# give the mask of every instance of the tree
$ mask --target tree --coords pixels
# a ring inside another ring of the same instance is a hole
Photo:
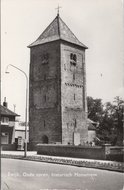
[[[98,122],[99,122],[99,127],[97,130],[97,136],[105,140],[109,140],[111,143],[119,145],[122,145],[123,139],[123,118],[124,106],[124,102],[119,96],[115,97],[113,102],[107,102],[103,105],[101,99],[94,99],[91,97],[87,97],[88,107],[88,117],[92,120]]]
[[[113,115],[115,112],[115,108],[111,102],[106,102],[103,107],[103,113],[101,121],[99,128],[99,132],[98,130],[99,134],[101,134],[103,136],[104,140],[106,140],[112,143],[113,144],[114,142],[114,145],[117,139],[117,135],[116,132],[114,128],[114,119]]]
[[[101,117],[103,113],[103,109],[102,100],[100,99],[93,99],[93,98],[88,96],[87,98],[88,112],[88,117],[92,120],[96,122],[100,121],[98,122],[100,122]]]

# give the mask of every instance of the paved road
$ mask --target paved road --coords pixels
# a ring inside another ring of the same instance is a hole
[[[71,166],[55,164],[45,163],[40,162],[28,161],[12,159],[8,159],[2,158],[1,160],[2,182],[3,190],[122,190],[123,184],[123,178],[122,173],[115,172],[95,169],[91,169],[87,168]]]

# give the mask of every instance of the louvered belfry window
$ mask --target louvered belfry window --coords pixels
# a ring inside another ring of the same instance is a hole
[[[46,53],[42,55],[42,64],[48,64],[49,62],[49,55],[50,54]]]
[[[77,58],[76,54],[71,53],[70,56],[70,64],[74,66],[76,66],[77,62]]]

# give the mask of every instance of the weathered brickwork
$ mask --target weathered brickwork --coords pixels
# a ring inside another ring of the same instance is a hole
[[[30,101],[29,99],[30,109],[29,119],[30,125],[30,142],[39,143],[37,142],[48,143],[60,142],[62,141],[61,136],[61,118],[60,105],[61,107],[60,100],[60,47],[59,42],[54,42],[52,43],[46,44],[39,46],[37,46],[31,49],[31,54],[30,75]],[[48,56],[48,61],[47,63],[41,62],[43,61],[43,57],[46,53]],[[45,139],[44,137],[46,137],[46,141]],[[48,137],[48,142],[47,140]]]
[[[82,45],[71,32],[60,18],[57,16],[53,22],[34,43],[30,46],[31,50],[30,67],[30,76],[29,109],[29,121],[30,129],[29,138],[31,144],[44,143],[52,143],[73,144],[77,145],[82,144],[87,140],[88,132],[86,123],[87,113],[86,90],[86,83],[85,60],[85,52],[86,46]],[[59,39],[60,35],[64,37],[68,38],[67,41]],[[65,30],[62,34],[60,29]],[[70,44],[69,40],[72,42]]]
[[[62,84],[61,88],[62,104],[62,138],[63,144],[73,144],[74,142],[74,134],[77,134],[79,139],[77,143],[83,144],[84,141],[87,141],[87,137],[86,116],[86,94],[85,73],[85,66],[84,68],[85,62],[85,53],[84,49],[82,49],[74,45],[69,45],[68,43],[65,43],[61,44],[61,72]],[[76,65],[72,65],[70,57],[71,53],[75,54],[77,58],[76,63]]]

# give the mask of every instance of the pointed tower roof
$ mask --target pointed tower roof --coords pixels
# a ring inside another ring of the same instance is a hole
[[[28,46],[30,48],[34,46],[35,46],[49,42],[55,41],[58,40],[63,40],[69,42],[73,44],[75,44],[84,48],[87,49],[87,46],[86,46],[80,42],[68,27],[60,17],[59,15],[59,13],[56,17],[51,23],[38,38],[37,40]]]

